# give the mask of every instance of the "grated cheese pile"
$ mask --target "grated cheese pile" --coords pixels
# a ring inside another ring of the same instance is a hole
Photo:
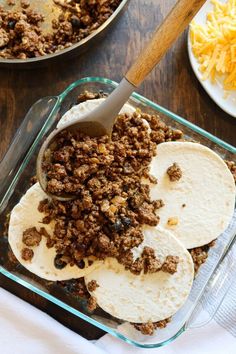
[[[190,35],[192,46],[192,50],[200,65],[199,69],[202,73],[202,80],[210,79],[214,83],[217,76],[223,76],[224,90],[236,90],[236,0],[229,0],[225,3],[216,0],[212,0],[213,7],[213,11],[207,14],[206,25],[201,25],[197,24],[193,21],[190,28]]]

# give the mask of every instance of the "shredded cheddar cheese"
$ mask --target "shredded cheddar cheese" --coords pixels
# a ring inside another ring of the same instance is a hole
[[[213,11],[207,14],[206,25],[201,25],[197,24],[193,21],[190,26],[190,37],[192,46],[192,50],[199,63],[199,70],[201,71],[203,80],[211,79],[214,84],[217,76],[223,76],[224,90],[236,90],[236,0],[229,0],[225,3],[216,0],[212,0],[213,7]]]

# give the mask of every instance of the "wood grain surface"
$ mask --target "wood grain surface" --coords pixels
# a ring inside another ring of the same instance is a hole
[[[164,19],[154,32],[150,41],[148,41],[144,48],[140,53],[138,57],[125,76],[130,83],[137,87],[160,61],[177,39],[187,27],[196,14],[206,1],[207,0],[179,0]]]
[[[61,58],[56,64],[48,62],[45,66],[28,69],[0,68],[0,160],[9,145],[13,136],[31,105],[41,97],[61,93],[71,82],[86,76],[100,76],[119,81],[126,72],[156,27],[174,4],[175,0],[131,0],[128,9],[113,27],[109,30],[104,39],[100,41],[81,56],[67,60]],[[191,69],[188,58],[186,41],[187,33],[185,32],[168,52],[159,64],[146,79],[138,90],[143,95],[196,124],[231,144],[236,145],[236,120],[225,113],[209,98],[195,77]],[[76,318],[43,299],[20,286],[0,276],[0,285],[50,314],[64,324],[88,338],[97,338],[102,333],[92,327],[86,326]]]

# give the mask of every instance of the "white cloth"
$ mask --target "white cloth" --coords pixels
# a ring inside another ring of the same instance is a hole
[[[107,334],[95,342],[89,341],[72,331],[68,329],[46,314],[8,292],[0,288],[0,354],[93,354],[145,354],[149,353],[168,354],[236,354],[236,279],[233,278],[235,273],[236,243],[222,264],[221,274],[226,274],[230,275],[228,282],[224,282],[224,287],[231,286],[226,296],[223,303],[218,310],[214,320],[207,325],[200,328],[188,330],[173,342],[161,348],[151,349],[143,349],[137,348]],[[228,229],[224,234],[222,240],[230,239],[235,234],[236,212]],[[203,307],[207,312],[202,311],[201,315],[204,319],[211,311],[211,305],[209,308],[206,295],[205,303],[201,303]],[[211,262],[207,261],[203,270],[207,271],[207,267],[211,267]],[[220,287],[216,289],[216,297],[224,289]],[[198,318],[198,322],[201,322],[201,318]],[[210,294],[211,298],[215,294]]]
[[[0,353],[4,354],[93,354],[145,354],[149,353],[168,354],[236,354],[236,338],[232,336],[229,332],[214,321],[206,326],[199,329],[193,329],[183,334],[172,343],[164,347],[155,349],[139,349],[134,347],[108,335],[106,335],[94,343],[86,340],[77,334],[62,325],[44,313],[4,290],[0,288]]]
[[[236,242],[234,242],[228,252],[226,256],[221,263],[214,277],[215,281],[218,277],[218,279],[215,283],[213,279],[213,288],[209,293],[205,291],[201,301],[203,307],[211,317],[213,314],[216,322],[226,329],[236,338],[236,280],[235,276],[236,270]],[[230,240],[234,239],[236,234],[236,210],[230,224],[226,231],[220,237],[217,241],[227,245]],[[216,260],[219,256],[217,253],[217,247],[213,247],[211,255],[207,260],[207,261],[201,269],[200,267],[200,277],[205,278],[205,274],[210,271],[211,267],[215,268]],[[211,303],[220,304],[223,298],[223,302],[220,307],[214,315],[215,308]],[[199,280],[197,285],[201,286],[201,282]],[[225,293],[227,295],[223,297]]]

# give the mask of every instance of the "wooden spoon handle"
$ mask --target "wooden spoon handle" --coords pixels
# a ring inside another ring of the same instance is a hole
[[[135,62],[124,77],[134,86],[138,86],[144,79],[148,74],[161,59],[177,38],[183,31],[187,26],[201,7],[207,0],[179,0],[160,26],[157,29],[152,38],[148,43]]]

